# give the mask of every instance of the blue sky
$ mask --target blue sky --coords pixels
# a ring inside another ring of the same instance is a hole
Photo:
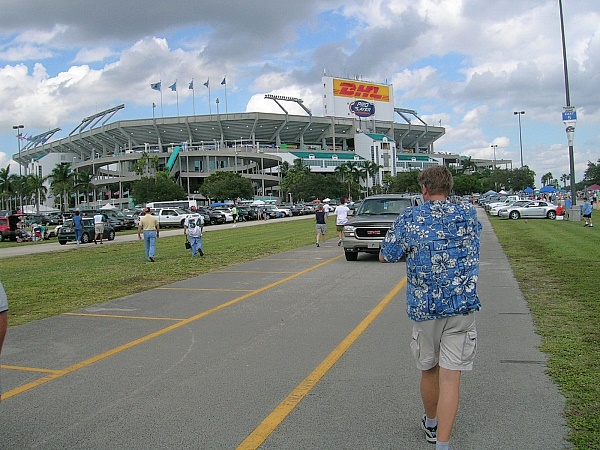
[[[515,1],[459,0],[306,0],[298,3],[273,0],[205,0],[201,3],[185,0],[151,4],[140,0],[98,0],[83,7],[81,0],[62,0],[50,8],[45,0],[4,0],[0,24],[0,167],[7,167],[18,148],[13,125],[24,124],[24,134],[34,135],[60,126],[56,138],[64,137],[88,115],[123,103],[127,106],[113,120],[151,117],[153,101],[159,106],[154,112],[160,116],[160,94],[150,89],[150,83],[163,81],[163,115],[177,115],[176,94],[167,88],[177,79],[180,115],[193,114],[192,93],[187,87],[194,78],[196,114],[208,114],[208,90],[201,85],[210,77],[212,111],[218,96],[220,112],[225,110],[225,92],[220,80],[227,76],[227,112],[258,111],[281,112],[274,103],[263,99],[265,93],[301,97],[314,114],[322,114],[321,76],[324,70],[335,76],[357,76],[376,82],[390,81],[394,86],[395,106],[416,110],[427,123],[446,127],[446,135],[435,144],[436,150],[483,158],[493,158],[492,145],[497,145],[496,158],[512,159],[516,168],[520,163],[518,118],[512,112],[521,110],[524,162],[536,172],[536,185],[548,171],[558,178],[569,171],[567,141],[561,116],[565,93],[558,1],[544,0]],[[571,104],[577,107],[578,119],[575,137],[576,180],[581,180],[588,161],[596,162],[600,157],[600,4],[595,0],[581,0],[563,3],[568,58]],[[17,173],[19,167],[13,164],[10,171]]]

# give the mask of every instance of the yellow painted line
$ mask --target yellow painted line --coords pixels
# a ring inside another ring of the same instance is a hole
[[[247,273],[268,274],[292,274],[296,272],[286,271],[269,271],[249,270],[224,270],[217,272],[220,273]]]
[[[180,321],[177,323],[105,352],[43,377],[39,379],[5,392],[1,398],[5,400],[34,388],[61,377],[69,374],[133,347],[151,340],[216,312],[229,307],[240,302],[300,276],[322,267],[340,258],[343,255],[340,255],[306,269],[283,279],[248,293],[230,301],[191,317]]]
[[[168,287],[159,287],[158,290],[171,290],[194,291],[205,291],[228,292],[252,292],[252,290],[250,289],[235,289],[213,288],[188,288]]]
[[[269,414],[237,448],[239,450],[245,450],[258,449],[272,433],[336,363],[342,356],[357,340],[406,284],[407,280],[405,276],[364,319],[359,324],[287,397]]]
[[[0,365],[0,368],[5,369],[20,371],[32,372],[45,373],[55,373],[59,372],[59,370],[47,369],[37,368],[18,366],[4,365]]]
[[[173,321],[180,321],[186,319],[178,318],[162,318],[158,317],[138,316],[117,315],[103,314],[81,313],[63,313],[63,315],[78,316],[100,317],[109,318],[135,319],[142,320],[150,320]]]

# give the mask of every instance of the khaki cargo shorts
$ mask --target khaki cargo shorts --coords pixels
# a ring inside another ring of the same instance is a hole
[[[429,370],[438,364],[445,369],[461,371],[467,371],[472,369],[477,347],[477,334],[475,320],[475,311],[465,315],[459,315],[441,319],[435,319],[418,322],[413,322],[413,328],[411,346],[412,353],[415,357],[417,366],[421,370]]]

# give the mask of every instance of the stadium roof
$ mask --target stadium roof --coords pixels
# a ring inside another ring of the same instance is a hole
[[[165,150],[172,145],[187,144],[197,146],[227,146],[251,144],[258,147],[279,147],[283,144],[294,145],[310,145],[322,147],[324,141],[330,146],[334,135],[336,147],[352,140],[356,132],[362,129],[366,132],[391,136],[403,148],[414,149],[417,145],[422,152],[428,152],[432,144],[444,134],[444,128],[426,125],[366,120],[361,121],[351,118],[323,117],[254,112],[139,119],[106,123],[121,106],[87,118],[66,137],[51,141],[43,141],[21,152],[21,158],[25,164],[48,153],[76,153],[82,161],[112,155],[122,151],[158,147]],[[16,154],[12,158],[17,161],[20,155]]]

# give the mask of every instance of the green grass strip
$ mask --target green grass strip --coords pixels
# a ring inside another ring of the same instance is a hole
[[[567,402],[565,414],[571,431],[569,438],[577,449],[600,448],[600,298],[598,260],[600,253],[600,234],[597,228],[585,228],[582,222],[555,221],[543,219],[524,221],[503,220],[491,217],[491,224],[510,262],[512,268],[532,312],[537,332],[542,338],[541,350],[549,356],[548,373],[558,385]]]

